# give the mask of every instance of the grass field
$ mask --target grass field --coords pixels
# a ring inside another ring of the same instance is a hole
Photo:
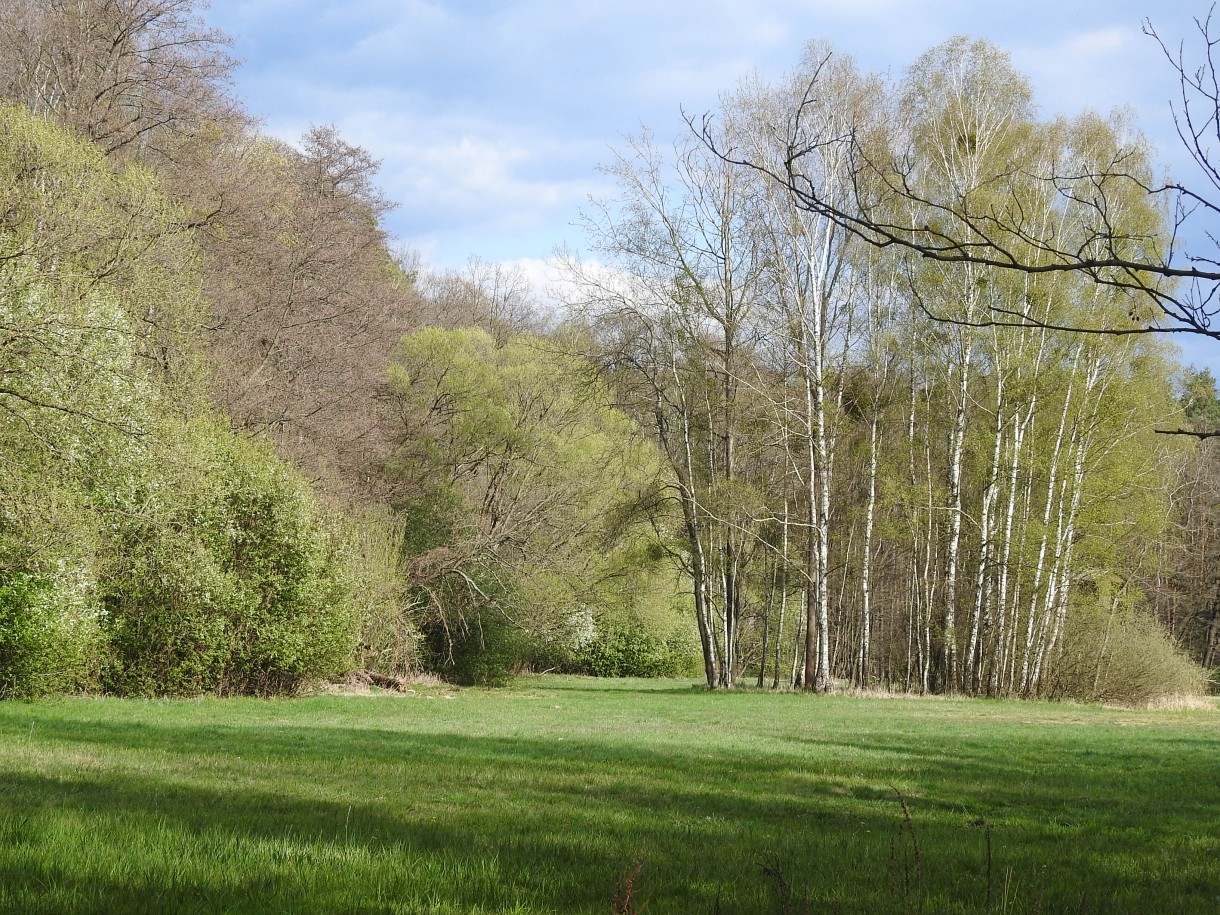
[[[1033,703],[705,693],[680,683],[543,677],[497,691],[422,688],[413,696],[161,702],[80,699],[0,705],[0,912],[692,912],[1220,912],[1220,709],[1144,712]]]

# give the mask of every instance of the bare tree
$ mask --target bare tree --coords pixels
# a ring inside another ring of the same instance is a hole
[[[491,334],[498,346],[504,347],[514,335],[541,332],[546,328],[542,310],[528,277],[520,266],[486,262],[472,256],[464,269],[422,273],[417,284],[420,294],[421,320],[427,324],[450,328],[479,327]]]
[[[373,183],[378,164],[366,151],[345,142],[331,127],[313,128],[298,149],[254,135],[219,151],[224,159],[215,213],[199,234],[204,256],[205,291],[212,311],[206,334],[214,364],[212,392],[237,424],[253,433],[270,435],[282,453],[337,482],[358,483],[370,464],[387,456],[388,443],[380,431],[376,395],[382,384],[385,360],[408,327],[415,300],[412,279],[392,259],[377,220],[389,207]]]
[[[962,184],[924,182],[917,111],[899,111],[883,125],[873,118],[831,128],[812,114],[825,106],[827,66],[815,70],[793,115],[772,125],[786,152],[778,166],[720,145],[705,130],[705,140],[727,159],[765,172],[791,194],[798,206],[827,219],[874,246],[905,249],[929,260],[960,266],[974,265],[1034,274],[1079,273],[1129,299],[1127,319],[1113,324],[1046,323],[1056,329],[1118,335],[1154,333],[1191,334],[1220,340],[1220,254],[1208,220],[1220,213],[1220,161],[1212,144],[1220,138],[1220,77],[1214,9],[1194,22],[1203,47],[1201,64],[1189,62],[1184,43],[1173,49],[1147,21],[1143,30],[1160,46],[1179,81],[1181,101],[1173,109],[1180,138],[1204,177],[1201,188],[1156,178],[1144,137],[1117,118],[1109,126],[1117,140],[1108,146],[1066,146],[1061,153],[1034,166],[1020,156],[994,159],[989,170]],[[850,192],[822,184],[810,162],[821,161],[829,147],[840,148],[849,161]],[[1000,304],[968,320],[975,325],[1030,326],[1031,316]],[[1168,234],[1158,219],[1139,224],[1117,217],[1134,197],[1147,197],[1149,209],[1171,215]],[[1033,188],[1066,218],[1049,220],[1026,201]],[[968,150],[979,139],[965,130],[949,140]],[[1063,120],[1041,125],[1044,130],[1063,130]],[[1069,221],[1073,231],[1060,230]]]
[[[234,62],[227,49],[228,37],[201,21],[201,0],[7,0],[0,11],[0,94],[38,113],[51,115],[72,127],[111,154],[172,158],[178,145],[239,114],[239,106],[227,91]]]

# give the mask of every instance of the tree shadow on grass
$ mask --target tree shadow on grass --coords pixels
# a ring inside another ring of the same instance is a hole
[[[1084,765],[1049,783],[1019,755],[988,754],[980,748],[921,749],[877,739],[809,742],[802,753],[766,756],[572,741],[436,734],[325,725],[170,725],[165,723],[53,720],[40,722],[33,745],[92,751],[82,771],[0,771],[0,898],[47,911],[157,911],[165,899],[190,900],[184,911],[409,911],[429,900],[452,911],[503,910],[519,903],[537,911],[607,911],[620,874],[642,859],[650,912],[753,912],[780,909],[762,867],[782,861],[790,883],[827,910],[884,911],[912,889],[895,875],[898,860],[910,871],[913,851],[928,878],[922,894],[977,909],[994,893],[1002,867],[1040,882],[1042,910],[1077,909],[1086,886],[1096,912],[1158,893],[1186,911],[1210,911],[1207,881],[1215,872],[1216,841],[1192,851],[1182,844],[1170,855],[1180,882],[1165,896],[1161,869],[1131,864],[1167,850],[1149,847],[1150,834],[1124,827],[1131,818],[1159,822],[1153,772],[1145,773],[1146,789],[1127,793],[1091,781]],[[146,868],[126,862],[121,842],[149,841],[178,865]],[[84,849],[71,861],[74,837],[66,821],[117,847]],[[985,874],[984,831],[991,824],[999,860]],[[1207,784],[1203,756],[1177,760]],[[858,755],[854,773],[844,774],[838,762],[846,751]],[[1198,796],[1203,816],[1216,799],[1214,785]],[[1127,806],[1121,822],[1106,819],[1116,805]]]

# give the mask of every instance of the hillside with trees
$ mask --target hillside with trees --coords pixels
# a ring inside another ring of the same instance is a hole
[[[473,261],[466,272],[430,272],[387,235],[376,159],[329,127],[313,127],[294,145],[264,134],[232,92],[230,47],[191,0],[14,0],[0,17],[0,698],[92,691],[123,695],[282,694],[360,670],[393,681],[427,671],[460,682],[499,684],[520,669],[705,678],[708,688],[860,689],[1144,702],[1201,691],[1220,658],[1220,445],[1205,436],[1157,434],[1220,428],[1220,399],[1211,373],[1184,368],[1155,328],[1173,278],[1136,269],[1160,256],[1175,228],[1150,188],[1157,168],[1136,128],[1119,117],[1040,118],[1029,85],[997,47],[959,38],[931,50],[891,83],[817,43],[783,81],[746,81],[672,143],[633,137],[604,168],[618,194],[590,204],[585,226],[592,262],[568,256],[569,300],[546,308],[510,268]],[[927,253],[877,234],[885,225],[970,247],[978,221],[1027,270]],[[1062,266],[1060,252],[1097,246],[1100,199],[1108,245],[1121,245],[1126,283]],[[1093,196],[1066,193],[1045,172],[1100,175],[1119,161],[1123,175]],[[877,167],[894,150],[900,124],[902,171]]]

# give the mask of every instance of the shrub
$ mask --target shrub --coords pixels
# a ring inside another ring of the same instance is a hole
[[[1063,651],[1048,690],[1052,698],[1071,698],[1137,706],[1177,697],[1202,695],[1206,688],[1206,672],[1175,647],[1163,627],[1154,619],[1135,610],[1117,610],[1113,613],[1085,612],[1069,615],[1063,632]]]
[[[95,683],[101,646],[97,609],[88,602],[85,582],[57,581],[52,576],[9,572],[0,576],[0,698],[31,698],[55,693],[83,690]]]
[[[418,673],[422,666],[422,635],[415,619],[416,605],[410,598],[402,565],[405,525],[387,512],[380,513],[367,510],[360,516],[349,519],[345,524],[339,558],[345,587],[356,605],[355,611],[360,622],[358,657],[361,668],[391,676],[403,676]]]
[[[637,620],[619,620],[612,623],[602,623],[596,636],[574,652],[571,663],[573,672],[603,677],[616,677],[629,676],[655,678],[676,677],[690,674],[698,663],[688,639],[677,633],[664,636],[651,631]]]
[[[160,195],[151,174],[131,165],[113,169],[99,149],[16,106],[0,105],[0,181],[6,208],[0,229],[0,327],[4,328],[3,408],[0,412],[0,695],[35,695],[96,685],[128,695],[291,691],[307,680],[339,673],[353,661],[357,627],[355,556],[318,507],[305,480],[271,452],[234,434],[225,421],[206,415],[198,345],[201,313],[193,244],[176,207]]]
[[[160,518],[129,521],[122,529],[126,565],[109,583],[106,599],[113,656],[106,678],[107,689],[124,694],[289,693],[311,680],[335,676],[353,666],[358,620],[341,537],[319,510],[305,480],[267,450],[218,426],[195,424],[181,442],[193,457],[176,462],[176,478],[151,481],[145,500],[167,506]]]
[[[108,581],[106,626],[111,652],[103,678],[105,690],[122,695],[155,695],[186,696],[218,691],[233,648],[234,636],[231,624],[236,600],[233,585],[218,566],[214,558],[192,535],[170,529],[156,532],[146,542],[129,542],[131,562],[126,572]]]
[[[90,512],[81,493],[57,479],[55,463],[37,455],[24,455],[30,460],[5,460],[19,455],[0,434],[0,697],[29,697],[94,688],[106,649],[101,623],[102,610],[97,590],[100,525],[95,512]]]
[[[466,685],[495,686],[507,685],[519,667],[531,654],[531,641],[527,635],[496,609],[484,607],[467,611],[462,618],[444,625],[436,621],[428,627],[427,635],[434,662],[433,669],[452,682]]]

